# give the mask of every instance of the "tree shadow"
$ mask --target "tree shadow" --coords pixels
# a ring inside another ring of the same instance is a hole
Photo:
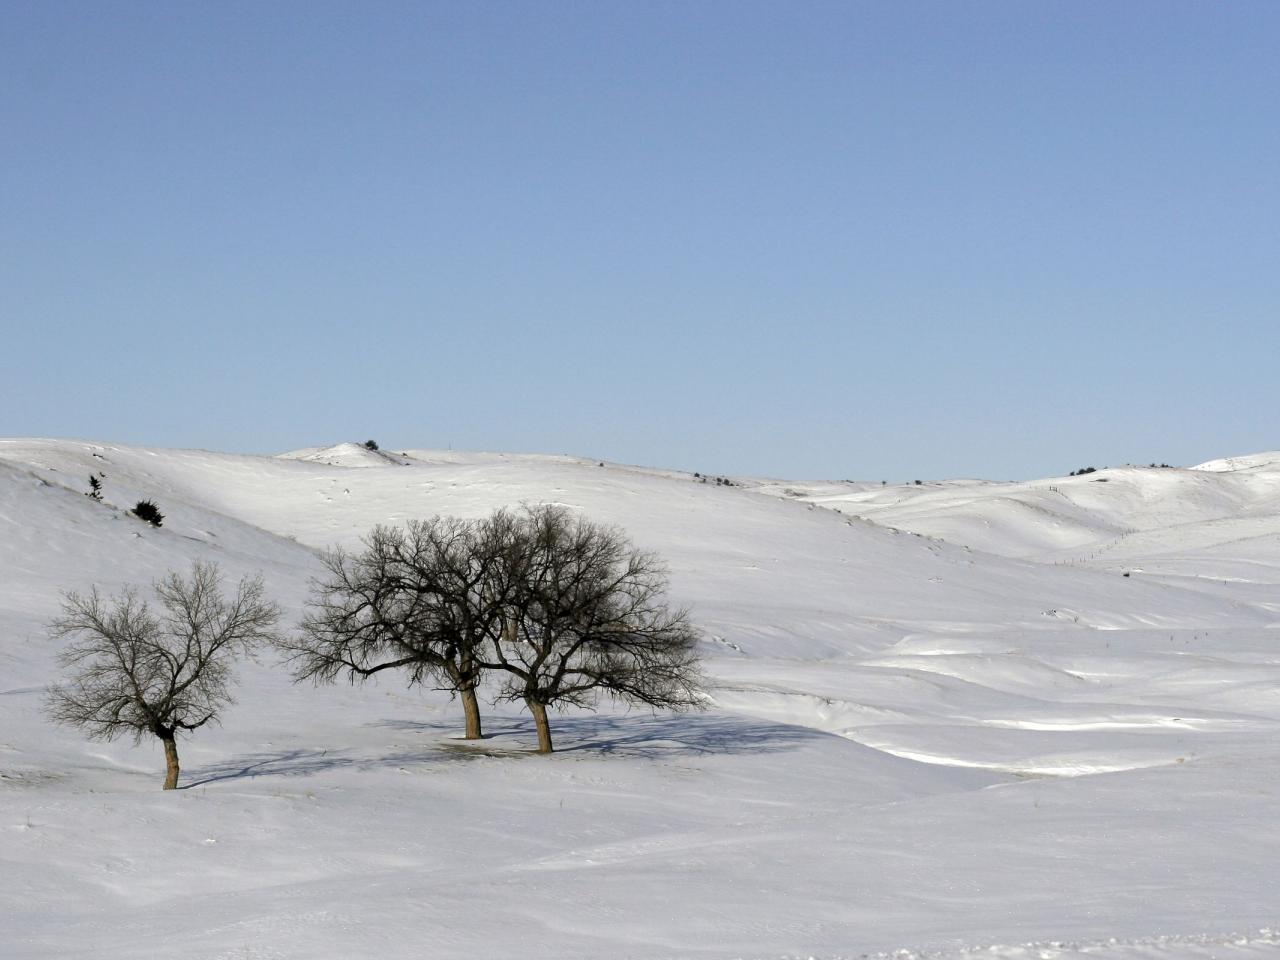
[[[720,754],[768,753],[781,751],[833,736],[815,729],[727,714],[570,714],[551,717],[551,728],[556,753],[614,755],[653,759]],[[528,742],[530,753],[537,740],[532,718],[503,717],[486,719],[485,741],[456,741],[457,746],[476,744],[473,749],[484,750],[479,744],[497,740],[519,739]],[[455,728],[450,725],[404,721],[383,721],[374,725],[404,731],[426,731]],[[519,755],[520,750],[502,751],[503,755]]]
[[[673,715],[624,716],[606,715],[563,717],[553,727],[553,737],[558,731],[565,753],[595,752],[604,755],[623,755],[655,759],[685,755],[772,753],[794,749],[800,745],[827,739],[832,735],[809,728],[725,714],[677,714]]]
[[[781,752],[833,736],[810,728],[724,714],[633,714],[562,714],[551,721],[556,755],[628,757],[653,761],[686,759],[695,756]],[[358,756],[344,750],[297,750],[268,754],[252,754],[198,769],[180,789],[190,789],[218,782],[267,777],[299,777],[335,770],[365,771],[460,762],[483,759],[517,759],[535,755],[536,733],[531,717],[491,717],[486,719],[484,740],[466,740],[459,736],[457,722],[378,721],[368,726],[424,735],[428,740],[422,748],[379,756]]]
[[[253,754],[201,768],[191,775],[196,778],[178,788],[189,789],[217,782],[265,777],[289,777],[306,776],[329,771],[346,769],[360,771],[470,760],[469,754],[441,749],[425,749],[372,757],[353,756],[339,750],[296,750],[275,754]]]

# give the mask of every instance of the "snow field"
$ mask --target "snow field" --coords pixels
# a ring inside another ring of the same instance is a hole
[[[1280,831],[1274,813],[1280,777],[1280,536],[1280,459],[1263,454],[1188,471],[1132,469],[1019,485],[962,482],[912,487],[751,482],[727,489],[683,475],[572,458],[365,450],[354,444],[265,458],[66,441],[0,440],[0,957],[371,957],[843,957],[1194,960],[1280,956],[1273,927],[1280,898]],[[530,720],[514,707],[486,710],[488,740],[462,743],[457,705],[389,678],[367,686],[296,687],[268,656],[248,665],[225,724],[182,743],[185,790],[162,794],[159,745],[95,744],[44,722],[38,706],[56,653],[42,630],[64,589],[117,589],[210,558],[232,579],[257,571],[295,620],[321,547],[354,544],[371,525],[442,513],[476,516],[521,501],[562,503],[614,524],[670,562],[673,595],[704,629],[715,709],[692,717],[608,709],[553,718],[560,754],[535,758]],[[167,521],[156,531],[122,512],[142,497],[157,501]],[[106,473],[104,505],[81,496],[95,470]]]

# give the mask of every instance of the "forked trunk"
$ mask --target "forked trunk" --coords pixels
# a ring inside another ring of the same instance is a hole
[[[554,752],[545,704],[530,700],[527,704],[534,719],[538,737],[538,753],[544,753]]]
[[[465,740],[482,739],[482,730],[480,713],[477,696],[474,687],[467,687],[459,691],[463,706],[465,719]]]
[[[167,774],[163,789],[168,790],[176,789],[180,770],[178,754],[174,737],[170,736],[161,738],[164,745],[167,768]]]

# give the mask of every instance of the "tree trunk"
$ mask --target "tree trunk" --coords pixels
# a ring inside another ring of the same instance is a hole
[[[161,738],[164,745],[167,768],[167,774],[163,789],[168,790],[176,789],[179,775],[179,760],[176,745],[176,740],[171,736]]]
[[[538,753],[544,753],[554,752],[545,704],[530,700],[527,704],[533,716],[538,736]]]
[[[459,690],[464,710],[465,720],[465,739],[472,740],[482,738],[482,732],[481,719],[477,697],[473,686]]]

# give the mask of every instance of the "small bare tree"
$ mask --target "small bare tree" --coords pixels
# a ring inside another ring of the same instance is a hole
[[[515,519],[503,510],[483,520],[436,517],[423,521],[410,521],[404,529],[379,526],[363,539],[364,549],[353,556],[335,548],[322,557],[328,574],[313,584],[312,599],[298,635],[281,639],[278,644],[294,668],[295,679],[329,683],[342,674],[355,683],[387,670],[405,670],[410,684],[429,684],[456,694],[463,703],[466,739],[479,739],[483,734],[476,690],[483,673],[482,647],[500,631],[511,585],[500,576],[511,545]]]
[[[655,555],[635,548],[620,530],[574,517],[561,506],[528,507],[521,517],[505,576],[512,584],[511,601],[502,633],[492,645],[493,659],[487,666],[505,672],[501,699],[524,700],[535,720],[540,753],[553,750],[547,711],[548,706],[591,706],[602,696],[679,711],[704,706],[696,633],[685,611],[670,608],[665,599],[667,569]]]
[[[261,643],[274,639],[273,628],[280,616],[278,607],[265,599],[261,578],[242,579],[231,599],[224,597],[216,564],[195,562],[189,580],[173,572],[153,585],[160,609],[155,611],[129,586],[120,595],[105,601],[95,588],[87,595],[65,594],[61,615],[49,625],[52,636],[71,640],[60,656],[61,663],[73,672],[69,680],[50,688],[45,706],[54,721],[83,729],[90,738],[108,740],[127,734],[137,743],[149,733],[163,742],[168,765],[164,789],[176,789],[179,773],[176,736],[216,721],[229,703],[234,661]]]

